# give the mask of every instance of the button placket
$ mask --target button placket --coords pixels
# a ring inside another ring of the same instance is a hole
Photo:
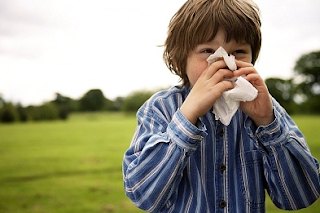
[[[224,198],[225,198],[225,188],[226,180],[225,182],[226,175],[227,165],[225,153],[226,151],[226,142],[227,142],[225,137],[226,135],[226,129],[223,125],[219,124],[218,124],[215,131],[215,138],[216,144],[215,142],[216,150],[216,160],[215,158],[216,166],[216,184],[217,182],[216,189],[217,193],[221,196],[217,197],[216,204],[216,211],[220,212],[221,211],[227,207],[227,203]]]

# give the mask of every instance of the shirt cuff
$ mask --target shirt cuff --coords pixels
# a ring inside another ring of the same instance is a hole
[[[269,125],[256,127],[253,121],[249,118],[247,118],[246,123],[245,125],[248,131],[251,138],[256,138],[259,146],[263,145],[264,147],[273,146],[279,145],[286,141],[289,134],[288,133],[288,129],[282,119],[282,117],[281,113],[274,108],[274,110],[275,120],[271,123]]]
[[[187,152],[196,150],[198,145],[203,139],[207,134],[206,129],[203,123],[199,120],[197,121],[196,125],[191,124],[188,119],[187,120],[178,108],[171,121],[168,126],[167,132],[170,137],[176,144],[182,148]]]

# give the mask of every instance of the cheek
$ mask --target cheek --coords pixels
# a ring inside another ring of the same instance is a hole
[[[246,56],[240,56],[236,57],[236,61],[237,60],[245,62],[250,63],[252,62],[252,57],[248,55]]]
[[[190,85],[193,86],[204,71],[207,67],[208,67],[207,62],[194,63],[196,62],[194,60],[193,63],[188,63],[186,68],[186,72],[189,80],[190,81]]]

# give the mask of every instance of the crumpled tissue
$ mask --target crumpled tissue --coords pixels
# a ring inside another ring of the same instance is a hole
[[[230,90],[223,92],[221,96],[218,98],[213,107],[213,111],[215,115],[215,119],[220,121],[226,126],[230,124],[232,118],[238,109],[240,105],[240,101],[252,101],[257,97],[258,93],[257,89],[249,82],[241,76],[233,78],[227,80],[232,82],[234,84],[234,88]],[[235,62],[235,56],[231,55],[229,56],[227,52],[222,48],[224,47],[219,47],[215,53],[209,56],[207,59],[208,64],[210,65],[221,58],[223,58],[226,64],[231,71],[238,69]]]

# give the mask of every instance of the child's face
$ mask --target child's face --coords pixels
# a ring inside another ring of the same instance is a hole
[[[216,37],[211,41],[207,43],[203,44],[199,44],[189,55],[187,61],[186,72],[190,82],[190,85],[193,86],[204,70],[208,67],[208,62],[205,60],[212,54],[221,46],[230,54],[234,55],[237,60],[239,60],[250,63],[252,62],[252,53],[251,46],[247,43],[237,43],[234,39],[227,43],[225,41],[226,39],[224,31],[220,29],[217,33]]]

